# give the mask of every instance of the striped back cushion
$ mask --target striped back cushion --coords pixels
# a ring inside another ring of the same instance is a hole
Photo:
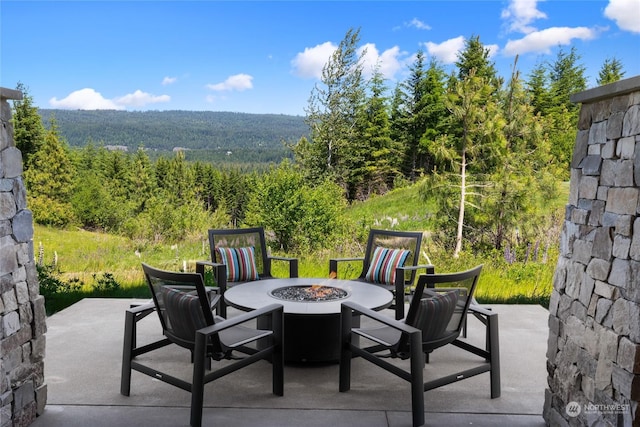
[[[167,328],[174,335],[181,339],[192,342],[195,340],[195,333],[197,330],[207,326],[198,296],[190,294],[166,286],[162,288],[162,296],[165,308]]]
[[[444,334],[454,312],[458,299],[458,291],[454,290],[449,292],[436,294],[432,297],[424,298],[420,301],[412,326],[422,330],[422,342],[428,342],[439,338]]]
[[[217,247],[216,250],[222,263],[226,265],[227,273],[227,280],[231,282],[259,280],[259,277],[255,257],[255,249],[252,245],[251,247],[232,248],[224,247]]]
[[[410,253],[410,251],[405,249],[391,249],[379,247],[376,247],[373,253],[368,270],[365,276],[365,279],[370,282],[390,285],[394,283],[397,267],[402,267]]]

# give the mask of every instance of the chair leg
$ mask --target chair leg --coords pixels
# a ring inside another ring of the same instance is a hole
[[[351,364],[352,359],[351,342],[351,334],[353,314],[349,308],[343,307],[341,313],[341,325],[340,348],[339,379],[339,392],[345,392],[350,390]]]
[[[202,422],[205,366],[207,357],[206,354],[206,335],[200,333],[196,333],[195,347],[194,352],[193,376],[191,394],[192,394],[190,423],[191,427],[201,427]]]
[[[500,397],[501,391],[500,364],[498,326],[498,315],[490,315],[487,319],[488,350],[490,354],[490,361],[491,369],[490,373],[491,393],[491,398],[495,398]]]
[[[124,338],[122,362],[121,373],[121,388],[120,393],[125,396],[130,396],[131,372],[131,363],[133,348],[135,341],[135,314],[128,311],[125,314],[125,323]]]
[[[283,309],[280,309],[272,314],[272,319],[273,341],[274,349],[271,360],[273,372],[273,376],[272,380],[273,386],[272,394],[279,396],[283,396],[284,392],[284,369],[283,326]]]
[[[412,411],[413,427],[423,426],[425,422],[424,411],[424,389],[423,372],[425,361],[422,349],[421,337],[421,333],[414,333],[410,335],[411,351],[410,369],[411,375],[411,389]]]
[[[405,314],[404,308],[405,294],[405,289],[404,274],[397,273],[394,284],[395,290],[394,289],[395,319],[400,320],[404,318]]]

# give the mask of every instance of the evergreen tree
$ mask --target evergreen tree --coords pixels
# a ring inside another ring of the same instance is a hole
[[[33,98],[29,95],[27,86],[19,82],[16,89],[22,92],[24,99],[13,101],[13,117],[12,117],[14,132],[14,141],[16,146],[22,153],[24,169],[25,171],[29,168],[31,156],[35,154],[43,143],[45,135],[45,130],[37,107],[33,105]]]
[[[577,61],[581,60],[574,46],[568,53],[561,49],[558,53],[555,61],[552,65],[549,74],[550,90],[550,108],[545,113],[545,126],[549,131],[552,153],[558,163],[562,165],[562,178],[567,179],[569,174],[570,166],[575,139],[575,135],[580,105],[571,102],[570,96],[575,93],[580,92],[586,89],[585,67]]]
[[[447,89],[445,85],[446,79],[446,75],[441,65],[437,61],[432,60],[427,68],[424,83],[424,88],[422,100],[424,107],[424,123],[425,129],[420,139],[420,145],[419,152],[423,160],[421,164],[425,172],[429,172],[439,165],[434,164],[434,157],[426,148],[434,143],[440,134],[444,133],[448,119],[447,120],[448,113],[445,104],[446,93]]]
[[[328,177],[346,188],[349,171],[346,164],[354,143],[358,139],[354,133],[356,128],[356,119],[364,101],[364,84],[362,74],[362,53],[357,55],[357,44],[359,40],[359,30],[355,31],[350,29],[322,70],[321,85],[316,85],[310,97],[306,111],[306,121],[310,128],[310,140],[302,139],[293,148],[296,160],[301,166],[312,182],[321,182]]]
[[[445,74],[441,66],[434,60],[430,61],[428,68],[425,68],[423,51],[418,51],[415,60],[409,69],[409,78],[397,86],[393,98],[391,110],[391,120],[392,138],[403,146],[404,156],[401,169],[405,177],[414,182],[424,172],[429,172],[433,166],[433,156],[428,152],[427,147],[429,141],[433,141],[446,119],[447,113],[443,101],[445,94]]]
[[[184,152],[177,151],[174,157],[169,161],[168,166],[164,180],[164,189],[168,198],[173,206],[180,206],[188,201],[196,198],[197,190],[195,186],[195,181],[193,172],[185,159]]]
[[[105,176],[105,167],[109,153],[104,147],[96,148],[90,140],[88,145],[76,153],[73,157],[76,173],[73,193],[71,200],[75,216],[82,226],[88,229],[98,229],[111,232],[117,232],[119,227],[127,218],[128,213],[124,198],[116,195],[113,189],[125,183],[107,180]]]
[[[462,250],[464,230],[466,226],[465,219],[467,205],[478,208],[478,202],[471,200],[478,195],[478,188],[483,187],[486,168],[484,164],[493,163],[496,151],[501,150],[504,141],[500,131],[505,122],[501,119],[497,105],[490,96],[495,88],[486,79],[475,76],[473,69],[466,78],[456,84],[446,101],[446,105],[454,121],[452,128],[461,130],[459,134],[444,134],[428,147],[440,163],[449,164],[449,169],[441,172],[436,170],[425,182],[421,191],[424,198],[437,198],[443,220],[452,219],[453,199],[456,203],[455,233],[453,255],[457,258]]]
[[[358,118],[357,123],[361,128],[355,134],[361,139],[352,144],[351,156],[348,160],[349,177],[347,197],[350,201],[356,199],[364,200],[373,194],[383,194],[391,188],[397,172],[397,164],[399,156],[399,149],[390,136],[389,110],[388,101],[384,94],[386,90],[382,75],[377,68],[369,83],[369,94]]]
[[[405,158],[403,170],[405,174],[412,182],[416,180],[417,172],[419,168],[419,161],[418,154],[420,139],[425,131],[425,123],[423,111],[425,107],[423,98],[425,73],[424,66],[424,55],[422,51],[418,51],[414,62],[409,69],[410,74],[407,80],[403,85],[404,93],[404,108],[406,112],[404,116],[404,121],[400,125],[404,130]]]
[[[489,59],[490,55],[490,50],[483,45],[479,36],[473,36],[465,41],[465,46],[463,50],[459,52],[457,60],[455,64],[458,69],[458,79],[463,80],[469,76],[473,70],[475,76],[486,79],[486,81],[497,89],[502,85],[502,78],[499,77],[494,63]]]
[[[607,58],[604,62],[599,72],[599,76],[597,80],[597,85],[603,85],[615,82],[622,79],[625,74],[624,68],[620,60],[614,57],[612,58]]]
[[[549,79],[552,108],[557,112],[561,112],[564,109],[572,113],[577,113],[580,107],[570,101],[570,96],[575,93],[583,91],[586,89],[585,67],[578,62],[581,58],[575,47],[572,47],[568,53],[563,48],[559,49],[555,62],[551,66],[549,73]]]
[[[507,240],[512,247],[521,242],[513,241],[512,237],[539,239],[541,236],[533,235],[531,227],[536,221],[535,215],[537,203],[542,203],[556,193],[553,165],[549,141],[545,137],[540,116],[534,114],[533,109],[516,68],[517,57],[512,75],[502,96],[502,130],[504,138],[504,148],[498,151],[498,166],[490,175],[488,181],[490,185],[484,187],[484,196],[481,202],[482,209],[477,218],[476,230],[486,229],[491,237],[492,247],[502,250]]]
[[[547,69],[543,63],[538,63],[531,72],[527,84],[527,90],[534,114],[537,113],[544,113],[548,112],[551,106],[551,96],[549,92],[549,86],[547,73]]]
[[[144,210],[146,201],[156,193],[157,189],[154,177],[154,170],[149,158],[144,149],[140,147],[133,156],[133,160],[130,164],[130,168],[123,183],[127,186],[128,199],[132,206],[133,211],[137,213]]]
[[[46,225],[65,226],[73,221],[72,207],[70,202],[73,190],[74,175],[75,171],[64,143],[60,141],[55,120],[51,118],[50,128],[46,132],[42,143],[29,159],[29,167],[24,173],[25,184],[28,190],[28,202],[33,214],[35,222]]]

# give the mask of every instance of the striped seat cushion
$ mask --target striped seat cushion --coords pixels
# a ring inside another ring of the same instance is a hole
[[[440,293],[428,298],[423,298],[420,302],[412,326],[422,330],[422,341],[427,342],[435,340],[443,336],[454,312],[458,299],[458,291],[455,290],[444,293]]]
[[[397,267],[402,267],[410,253],[410,250],[400,249],[391,249],[380,247],[376,247],[373,254],[365,279],[370,282],[390,285],[394,284]]]
[[[231,282],[259,280],[259,277],[255,257],[255,249],[252,245],[251,247],[232,248],[226,247],[221,247],[215,248],[222,263],[226,265],[227,273],[227,280]]]
[[[180,339],[193,342],[195,339],[195,333],[197,330],[207,326],[198,296],[190,294],[165,286],[162,289],[162,295],[167,323],[167,329]]]

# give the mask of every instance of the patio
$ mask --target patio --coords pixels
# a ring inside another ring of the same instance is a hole
[[[47,319],[45,374],[48,391],[46,411],[31,425],[35,427],[114,426],[188,426],[190,394],[139,373],[133,373],[130,398],[119,394],[122,350],[124,311],[132,301],[124,299],[85,299]],[[411,425],[410,389],[408,383],[366,362],[357,359],[353,362],[352,390],[346,393],[338,393],[338,365],[300,366],[285,366],[285,389],[283,398],[272,395],[270,371],[258,363],[205,386],[203,425],[231,427],[250,426],[306,427],[325,426],[399,427]],[[547,375],[546,360],[548,311],[541,306],[527,305],[490,305],[500,316],[502,397],[490,400],[489,375],[485,374],[427,392],[425,398],[426,426],[545,426],[542,416]],[[425,379],[431,371],[438,375],[463,366],[472,357],[447,346],[434,352],[425,370]],[[189,379],[191,370],[188,352],[171,347],[155,357],[159,366]],[[150,316],[139,323],[139,334],[151,340],[159,334],[160,328],[157,316]],[[476,320],[469,320],[469,339],[485,339],[477,331],[481,326]],[[232,317],[237,311],[230,309],[227,316]],[[390,317],[392,310],[384,310]]]

